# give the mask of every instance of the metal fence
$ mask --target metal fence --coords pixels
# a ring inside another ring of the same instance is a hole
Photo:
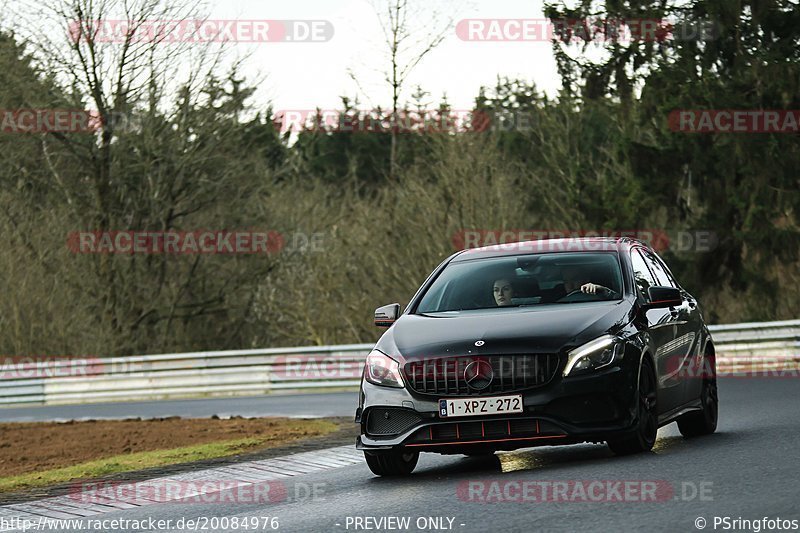
[[[308,391],[351,389],[358,386],[364,359],[371,348],[371,343],[333,346],[221,351],[101,358],[76,358],[53,361],[23,359],[0,367],[0,405],[39,404],[60,404],[266,394],[277,391],[301,390]],[[800,364],[800,320],[776,322],[735,324],[710,327],[717,351],[717,364],[720,372],[735,372],[752,368],[755,363],[761,369],[797,369]]]

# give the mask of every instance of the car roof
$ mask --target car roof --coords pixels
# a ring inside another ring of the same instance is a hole
[[[544,239],[509,243],[501,243],[463,250],[452,261],[463,261],[483,258],[529,254],[569,252],[574,253],[586,252],[611,251],[621,252],[629,250],[634,245],[649,247],[645,242],[629,237],[577,237],[573,238]]]

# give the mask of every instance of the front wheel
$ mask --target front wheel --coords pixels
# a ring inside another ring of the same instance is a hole
[[[647,451],[651,450],[655,442],[658,428],[656,404],[657,397],[655,375],[652,364],[648,359],[644,359],[640,368],[638,399],[638,422],[636,430],[630,435],[621,439],[608,441],[608,445],[612,452],[618,455],[625,455]]]
[[[405,476],[412,473],[417,464],[419,456],[419,452],[400,453],[396,452],[370,453],[365,451],[364,453],[367,464],[372,472],[379,476]]]
[[[687,438],[711,434],[715,432],[717,426],[718,414],[718,394],[715,367],[715,362],[712,356],[706,359],[708,369],[703,379],[700,399],[702,410],[685,414],[677,420],[679,430],[683,436]]]

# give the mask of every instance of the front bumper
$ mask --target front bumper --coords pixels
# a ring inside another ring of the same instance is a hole
[[[515,415],[438,418],[438,398],[416,395],[405,389],[379,387],[366,382],[362,383],[360,404],[356,419],[361,425],[361,434],[356,441],[356,448],[363,450],[393,450],[404,449],[445,453],[482,449],[505,450],[534,446],[604,441],[628,433],[635,427],[636,399],[635,385],[638,381],[633,365],[621,365],[583,376],[560,378],[543,387],[522,392],[524,412]]]

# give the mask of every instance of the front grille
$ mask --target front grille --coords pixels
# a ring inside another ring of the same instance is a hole
[[[408,386],[417,393],[441,396],[487,395],[518,391],[543,385],[553,379],[559,367],[559,358],[557,354],[521,354],[511,355],[465,356],[422,360],[409,362],[404,365],[404,373]],[[484,361],[491,366],[493,377],[489,380],[482,376],[468,384],[464,374],[468,365],[477,361]]]

